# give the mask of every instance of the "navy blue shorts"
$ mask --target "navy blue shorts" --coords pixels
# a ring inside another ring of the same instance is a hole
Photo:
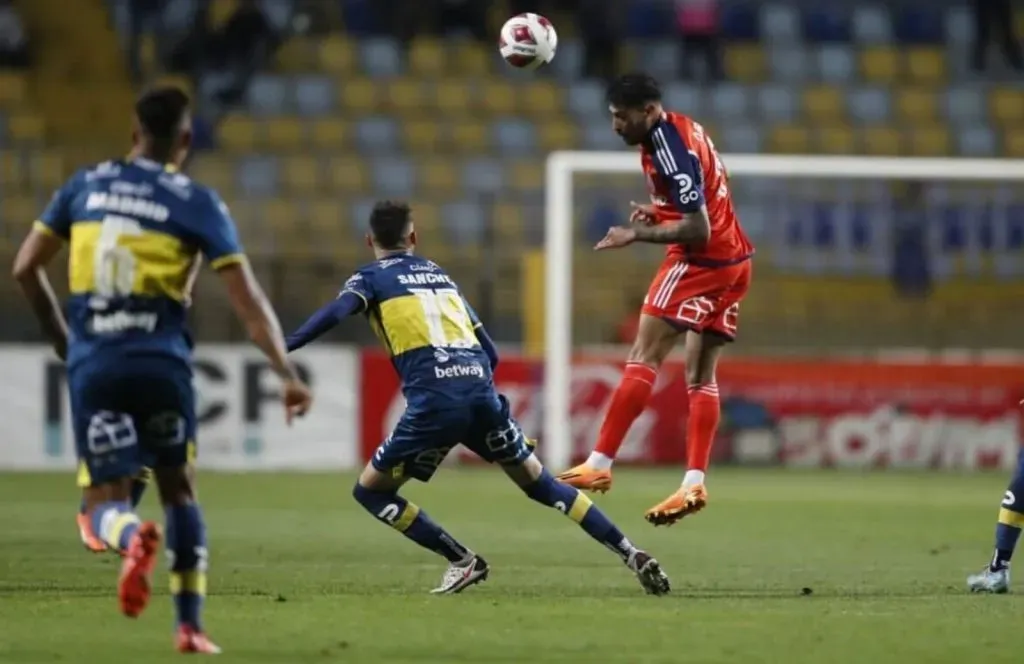
[[[371,462],[375,469],[396,478],[407,477],[426,482],[431,478],[452,448],[460,443],[487,462],[508,465],[522,463],[532,452],[518,423],[511,417],[509,403],[504,396],[493,393],[455,408],[408,410],[402,416],[391,435],[379,446]]]
[[[116,362],[90,361],[71,370],[68,378],[74,435],[79,463],[78,484],[84,488],[135,475],[145,468],[176,467],[191,462],[195,457],[196,407],[191,368],[176,358],[123,358]]]

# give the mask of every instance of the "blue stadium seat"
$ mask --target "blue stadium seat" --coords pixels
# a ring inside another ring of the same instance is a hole
[[[817,50],[817,57],[818,73],[821,79],[830,83],[844,84],[856,78],[856,58],[850,46],[846,44],[825,44]]]
[[[671,80],[677,78],[682,49],[679,40],[662,40],[640,43],[637,48],[637,60],[643,63],[644,70],[659,80]]]
[[[760,8],[760,31],[766,41],[770,43],[790,44],[798,42],[802,39],[799,9],[794,6],[786,4],[769,4]]]
[[[761,87],[758,92],[757,107],[758,115],[765,120],[772,122],[789,122],[796,116],[797,106],[797,98],[790,87],[776,84]]]
[[[296,78],[294,82],[294,105],[297,112],[302,115],[315,117],[330,114],[335,110],[336,92],[333,79],[325,76],[311,75]]]
[[[727,3],[721,10],[720,17],[720,28],[723,38],[732,41],[759,41],[761,33],[758,14],[753,3],[749,2]]]
[[[851,118],[864,123],[882,123],[889,118],[891,111],[891,97],[888,89],[877,87],[862,87],[849,90],[847,100],[848,110]]]
[[[645,39],[669,36],[674,33],[675,27],[671,4],[661,2],[657,0],[637,0],[629,5],[626,12],[626,34],[631,37]]]
[[[179,0],[175,2],[168,2],[164,4],[161,14],[161,30],[165,30],[170,33],[182,33],[191,30],[194,24],[194,16],[198,6],[197,0]]]
[[[830,203],[818,202],[813,205],[811,215],[812,220],[811,241],[812,245],[820,249],[828,249],[836,247],[837,233],[836,205]]]
[[[382,157],[374,160],[372,168],[374,185],[377,192],[384,196],[399,198],[410,198],[416,190],[417,180],[416,167],[408,160],[401,157]]]
[[[938,217],[939,221],[939,230],[940,246],[945,253],[957,253],[963,250],[967,244],[967,229],[968,223],[966,210],[962,207],[957,205],[945,205],[940,208]]]
[[[895,23],[895,36],[899,42],[915,44],[938,44],[942,43],[946,30],[943,13],[940,8],[924,4],[904,7],[898,11]]]
[[[969,87],[951,87],[944,91],[942,102],[944,114],[951,123],[963,126],[967,126],[984,122],[986,113],[985,96],[984,91]]]
[[[974,34],[974,23],[972,15],[972,10],[965,6],[951,6],[946,9],[943,17],[945,40],[949,45],[967,47],[972,43]]]
[[[362,150],[374,153],[395,151],[399,141],[399,134],[398,129],[394,121],[386,118],[373,117],[361,120],[356,124],[355,135],[357,144]]]
[[[536,129],[532,123],[526,120],[518,118],[503,118],[494,122],[492,126],[492,140],[497,149],[503,154],[528,154],[534,152],[537,147]]]
[[[468,201],[459,201],[446,204],[442,207],[441,218],[447,237],[453,244],[469,246],[478,245],[483,235],[483,226],[485,222],[485,216],[480,206]]]
[[[893,40],[892,19],[888,8],[881,6],[854,7],[851,23],[851,28],[853,40],[859,43],[872,44],[880,44],[889,43]]]
[[[716,119],[734,119],[746,117],[750,109],[750,94],[746,86],[725,83],[717,86],[712,90],[710,98],[710,111]]]
[[[758,128],[749,124],[743,123],[733,125],[728,123],[720,131],[722,145],[717,146],[724,151],[740,153],[757,153],[761,151],[762,141],[762,136]]]
[[[808,56],[804,47],[798,44],[794,45],[787,42],[770,46],[769,54],[772,76],[772,80],[780,82],[790,82],[803,81],[808,77],[809,69]]]
[[[462,182],[467,191],[477,193],[496,193],[502,191],[505,185],[505,178],[501,164],[492,158],[481,157],[467,161],[462,168]]]
[[[268,197],[276,194],[278,182],[278,164],[275,158],[268,157],[248,157],[239,161],[237,175],[239,189],[241,193],[247,196],[262,197]]]
[[[606,108],[604,86],[595,81],[578,81],[571,84],[568,89],[567,102],[570,111],[579,117],[584,118],[604,113]]]
[[[259,74],[252,78],[246,93],[246,105],[251,112],[258,115],[269,116],[286,114],[289,110],[288,80],[281,76],[269,74]]]
[[[403,70],[403,56],[400,48],[395,40],[387,38],[372,38],[362,42],[360,46],[360,55],[363,71],[368,75],[375,78],[385,78],[399,75]]]
[[[831,6],[823,2],[824,6],[819,5],[806,10],[803,16],[803,33],[806,40],[813,42],[849,42],[851,38],[851,29],[849,16],[844,8]]]
[[[676,82],[670,82],[662,90],[664,103],[667,108],[697,117],[703,116],[705,107],[703,89],[693,84]]]
[[[609,122],[602,120],[591,120],[584,124],[581,139],[583,149],[596,150],[615,150],[622,149],[624,146],[621,139],[611,130]]]
[[[274,30],[279,32],[287,30],[290,24],[295,2],[292,0],[261,0],[261,8],[268,22]]]
[[[990,157],[995,155],[997,151],[997,143],[996,138],[992,130],[984,126],[968,126],[955,133],[958,140],[958,151],[961,156],[984,157]]]
[[[857,251],[865,251],[872,247],[874,232],[872,221],[875,216],[875,211],[871,209],[868,205],[860,204],[853,207],[849,222],[850,224],[850,231],[851,247]]]
[[[577,40],[568,40],[560,41],[558,45],[558,55],[552,62],[550,66],[556,77],[563,80],[573,81],[582,74],[583,52],[581,43]]]

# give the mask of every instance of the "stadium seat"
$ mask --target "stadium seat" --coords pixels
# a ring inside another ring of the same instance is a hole
[[[483,210],[477,203],[469,201],[455,201],[443,205],[441,213],[441,223],[444,235],[452,245],[456,245],[478,247],[482,236],[485,217]]]
[[[436,39],[423,37],[414,39],[409,49],[408,60],[411,75],[419,77],[438,77],[448,73],[446,53],[446,45]]]
[[[790,42],[778,42],[786,45],[770,46],[769,61],[772,73],[771,80],[783,83],[804,81],[808,76],[811,68],[808,59],[805,47],[798,45],[794,45]]]
[[[941,103],[945,117],[952,123],[968,126],[973,126],[985,122],[986,118],[984,96],[979,91],[968,87],[950,87],[944,91]]]
[[[341,108],[351,112],[360,113],[370,113],[376,111],[379,103],[378,84],[374,81],[361,78],[345,80],[337,89]]]
[[[722,84],[714,87],[711,92],[710,99],[710,112],[716,119],[720,118],[724,120],[733,121],[748,117],[751,104],[750,93],[744,86],[733,84]]]
[[[997,88],[990,93],[989,102],[992,116],[998,123],[1008,126],[1019,125],[1024,122],[1024,91],[1010,88]]]
[[[945,53],[941,47],[914,47],[905,52],[905,70],[912,83],[935,85],[945,82],[947,76],[946,72]]]
[[[484,80],[479,90],[478,102],[480,110],[493,115],[510,115],[516,111],[517,103],[517,92],[510,83],[497,79]]]
[[[836,126],[823,127],[818,133],[818,146],[820,151],[829,154],[848,155],[857,153],[856,138],[853,130],[847,126],[836,125]]]
[[[356,142],[362,150],[372,153],[386,153],[391,152],[397,147],[399,135],[396,124],[392,119],[381,117],[369,117],[357,122],[355,130]]]
[[[799,9],[792,5],[771,3],[760,7],[760,31],[764,39],[769,42],[780,43],[799,43],[802,39],[802,34]]]
[[[886,8],[880,7],[866,6],[868,7],[854,7],[851,19],[852,38],[855,42],[867,44],[884,44],[892,42],[892,27],[891,16]]]
[[[321,150],[339,150],[347,147],[350,133],[350,128],[344,119],[332,117],[316,118],[308,122],[309,139],[312,145]]]
[[[510,175],[509,182],[513,190],[520,191],[536,192],[543,190],[544,176],[544,164],[534,159],[524,159],[513,162]]]
[[[894,127],[882,125],[870,126],[864,129],[861,136],[863,148],[866,154],[878,156],[894,156],[899,155],[903,152],[902,133]]]
[[[379,157],[372,162],[372,177],[374,190],[386,198],[410,199],[418,186],[417,169],[411,161],[402,157]]]
[[[303,118],[282,116],[268,119],[264,124],[264,143],[271,152],[279,152],[292,151],[306,147],[306,129],[307,123]]]
[[[947,44],[961,48],[968,47],[974,38],[973,31],[974,22],[971,8],[966,6],[953,6],[946,8],[944,17],[945,39]]]
[[[451,141],[453,148],[461,152],[476,153],[486,150],[490,144],[488,137],[488,126],[479,121],[473,120],[456,121],[451,127]]]
[[[355,73],[357,65],[356,49],[352,41],[341,35],[332,34],[325,37],[320,43],[318,49],[318,60],[319,68],[326,73],[338,76],[349,76]]]
[[[492,144],[503,154],[521,154],[531,152],[536,149],[537,138],[534,124],[526,120],[516,117],[497,119],[491,126]],[[553,118],[548,122],[555,123],[559,121]]]
[[[667,108],[678,109],[694,117],[703,117],[705,108],[705,100],[704,89],[694,84],[672,81],[665,85],[662,91],[664,104]],[[590,85],[587,89],[585,111],[576,113],[581,117],[594,118],[599,117],[603,119],[607,118],[607,111],[604,99],[604,91],[595,83]],[[576,98],[574,92],[570,90],[570,103],[574,109],[581,100]],[[574,86],[575,91],[579,86]]]
[[[1024,158],[1024,129],[1019,128],[1007,129],[1003,135],[1003,155],[1012,158]]]
[[[746,83],[758,83],[765,80],[767,69],[767,58],[763,47],[759,44],[739,43],[734,43],[725,45],[724,62],[725,74],[728,80]]]
[[[738,153],[757,153],[761,152],[762,137],[758,127],[747,123],[727,124],[721,134],[713,138],[719,150]]]
[[[438,156],[430,156],[420,162],[419,167],[421,186],[424,192],[434,197],[447,197],[454,194],[457,190],[459,185],[459,174],[451,158]]]
[[[416,119],[402,122],[403,144],[407,150],[416,153],[437,151],[444,148],[444,143],[441,124],[433,120]]]
[[[323,166],[317,158],[307,155],[293,155],[282,159],[282,183],[291,195],[306,196],[316,193],[322,186],[321,175],[324,171]]]
[[[360,46],[360,54],[361,68],[364,73],[372,78],[386,78],[400,75],[404,69],[402,49],[394,40],[385,38],[375,38],[364,40]]]
[[[448,46],[452,51],[450,59],[451,70],[455,75],[467,77],[482,77],[487,75],[492,71],[496,56],[494,50],[486,48],[474,41],[462,40]]]
[[[862,50],[860,57],[860,65],[861,73],[865,80],[872,83],[891,84],[895,82],[899,75],[899,55],[895,48],[887,46],[873,46]]]
[[[637,52],[637,60],[644,63],[645,71],[659,80],[673,80],[679,77],[679,68],[684,48],[677,40],[655,40],[653,41],[643,41],[636,44]],[[728,53],[728,46],[725,51]]]
[[[27,113],[16,113],[8,117],[7,126],[8,135],[11,140],[16,143],[40,143],[44,141],[45,137],[45,123],[43,118],[39,115]]]
[[[580,137],[580,147],[587,150],[621,150],[623,146],[622,140],[611,130],[610,123],[604,120],[592,120],[583,125],[582,134]],[[580,178],[584,178],[588,175],[584,173],[579,175]]]
[[[49,192],[59,188],[70,174],[65,172],[65,163],[61,154],[56,151],[31,151],[28,161],[28,181],[31,186],[40,191]]]
[[[995,134],[987,126],[969,126],[963,128],[957,133],[958,141],[958,153],[963,156],[978,157],[991,157],[997,155]]]
[[[846,84],[857,77],[857,68],[855,56],[849,45],[845,44],[824,44],[818,48],[816,54],[818,75],[825,82],[837,84]]]
[[[233,166],[230,159],[219,155],[211,154],[200,154],[188,167],[188,173],[198,181],[217,190],[226,198],[231,198],[236,184]]]
[[[522,112],[538,119],[549,117],[559,117],[564,113],[565,103],[560,86],[548,81],[536,81],[527,84],[520,93],[520,104]]]
[[[275,51],[273,58],[273,69],[278,72],[288,74],[306,72],[317,63],[318,55],[315,48],[308,39],[294,36],[284,41]]]
[[[314,117],[326,115],[335,111],[337,94],[336,94],[334,81],[324,76],[300,76],[293,83],[294,105],[295,110],[299,115]]]
[[[252,78],[247,88],[246,97],[246,107],[254,114],[265,116],[281,115],[290,111],[289,103],[290,98],[287,81],[283,76],[268,74],[260,74]]]
[[[910,125],[933,122],[937,116],[937,101],[935,93],[931,90],[923,88],[904,88],[896,92],[896,106],[898,118]]]
[[[422,112],[424,109],[426,98],[424,83],[414,78],[399,78],[386,83],[384,98],[390,109],[396,112],[409,115]]]
[[[470,87],[464,79],[443,79],[432,84],[431,92],[433,97],[432,104],[440,113],[455,117],[460,116],[472,107],[472,97]]]
[[[497,234],[497,239],[503,246],[518,247],[524,243],[524,223],[522,206],[508,203],[499,203],[493,209],[493,221]]]
[[[39,201],[33,196],[16,195],[14,196],[5,196],[0,202],[0,212],[2,212],[5,226],[10,229],[17,229],[17,234],[27,233],[27,229],[40,215],[44,201]]]
[[[242,195],[248,196],[265,197],[274,195],[277,191],[278,177],[278,165],[276,159],[265,157],[248,157],[237,161],[237,168],[238,188]]]
[[[25,103],[27,95],[27,83],[25,75],[6,71],[0,71],[0,108],[8,109],[13,108],[17,108]]]
[[[477,157],[462,163],[461,174],[462,189],[471,194],[495,194],[501,191],[505,181],[504,173],[500,163],[493,158]]]
[[[891,98],[888,89],[877,87],[865,87],[848,89],[847,106],[847,111],[852,120],[864,123],[880,123],[889,119],[890,113]]]
[[[948,156],[952,153],[949,131],[944,127],[932,124],[927,124],[923,126],[914,126],[910,132],[909,149],[911,154],[915,156],[927,156],[931,157]]]
[[[349,241],[350,229],[350,222],[347,208],[339,199],[329,198],[321,198],[310,201],[307,205],[306,213],[314,240],[313,246],[322,245],[332,251],[341,246],[350,246],[355,244]]]
[[[770,151],[786,154],[804,154],[810,151],[811,142],[808,129],[800,125],[787,124],[773,127],[770,133],[768,145]]]
[[[757,92],[756,116],[770,122],[787,122],[793,120],[797,113],[797,102],[794,93],[786,86],[774,84],[761,87]]]
[[[805,114],[813,121],[819,123],[833,123],[841,119],[844,115],[845,107],[844,100],[839,88],[828,86],[817,86],[804,91],[803,104]]]
[[[366,168],[365,160],[358,156],[352,155],[335,155],[330,158],[327,164],[326,173],[329,191],[365,193],[369,186],[369,175]]]
[[[577,145],[577,125],[561,118],[539,124],[539,138],[542,151],[547,152],[574,149]],[[613,135],[613,131],[606,125],[606,133]]]

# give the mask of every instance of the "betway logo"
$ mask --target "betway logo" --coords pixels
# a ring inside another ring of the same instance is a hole
[[[435,376],[439,379],[444,379],[468,377],[484,378],[485,374],[482,365],[478,363],[474,363],[466,365],[455,365],[443,367],[435,366]]]
[[[91,319],[90,326],[93,333],[98,334],[105,334],[121,332],[134,329],[138,329],[153,333],[158,323],[158,315],[154,313],[131,313],[122,311],[109,314],[95,314]]]

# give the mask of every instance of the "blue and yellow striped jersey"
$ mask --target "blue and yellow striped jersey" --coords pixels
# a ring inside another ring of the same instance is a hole
[[[362,299],[365,305],[364,312],[373,330],[391,356],[393,364],[401,380],[403,392],[409,408],[428,407],[443,407],[445,402],[460,401],[470,395],[494,389],[491,362],[475,333],[481,323],[453,280],[438,265],[427,259],[410,254],[399,254],[379,260],[360,269],[346,282],[341,294],[352,293]]]
[[[234,223],[218,194],[170,168],[145,159],[104,162],[77,172],[53,197],[35,227],[69,241],[68,368],[91,358],[115,359],[124,355],[169,355],[189,361],[193,344],[185,322],[186,288],[201,252],[215,269],[244,259]]]

